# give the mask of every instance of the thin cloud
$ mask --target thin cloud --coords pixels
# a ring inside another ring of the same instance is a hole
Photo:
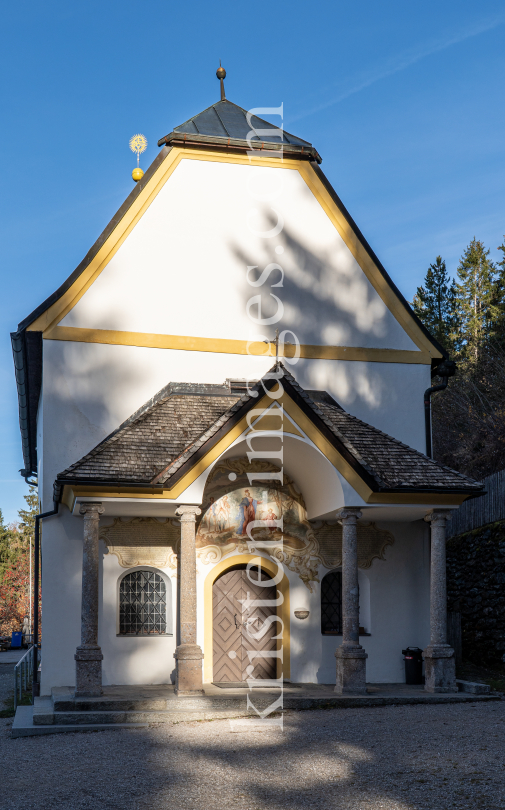
[[[381,67],[357,77],[335,97],[312,108],[290,118],[290,123],[299,120],[334,105],[367,88],[381,80],[404,70],[414,64],[431,55],[442,51],[462,42],[482,34],[504,24],[505,20],[505,15],[501,15],[490,20],[484,21],[475,27],[468,28],[449,38],[432,40],[391,58]]]

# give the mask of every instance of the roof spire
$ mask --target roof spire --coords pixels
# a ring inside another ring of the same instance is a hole
[[[216,72],[216,76],[220,81],[221,97],[221,101],[227,100],[226,99],[224,85],[224,79],[226,76],[226,71],[221,65],[221,59],[220,61],[220,66]]]

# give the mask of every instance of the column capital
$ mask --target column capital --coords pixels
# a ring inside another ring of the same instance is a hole
[[[201,514],[201,510],[199,506],[195,505],[186,505],[182,504],[177,507],[175,514],[180,518],[181,522],[195,522],[197,516]]]
[[[336,519],[341,523],[354,523],[362,517],[362,513],[359,508],[355,507],[344,507],[337,510],[336,515]]]
[[[424,520],[427,522],[444,522],[451,519],[452,517],[452,510],[437,509],[433,509],[428,512],[425,516]]]
[[[105,508],[101,502],[86,502],[80,504],[79,513],[84,516],[88,516],[92,517],[95,516],[99,517],[104,512]]]

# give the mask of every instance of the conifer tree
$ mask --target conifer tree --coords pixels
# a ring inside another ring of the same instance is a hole
[[[493,303],[497,311],[495,317],[494,330],[495,339],[501,346],[505,346],[505,235],[503,241],[497,249],[502,252],[502,259],[498,261],[496,266],[497,272],[497,277],[495,283],[494,299]]]
[[[19,530],[24,542],[28,543],[30,536],[33,540],[35,528],[35,518],[39,511],[38,496],[38,491],[36,485],[30,485],[29,494],[24,496],[28,509],[19,509],[18,513],[20,521]]]
[[[496,302],[496,280],[495,266],[489,258],[490,251],[485,249],[483,242],[474,238],[461,258],[457,271],[460,283],[457,285],[459,314],[461,323],[462,353],[468,360],[477,361],[485,344],[493,334],[495,323],[499,315],[499,307]]]
[[[457,347],[458,326],[457,303],[457,289],[455,281],[450,279],[445,261],[438,255],[434,264],[430,264],[425,277],[423,286],[418,287],[413,302],[414,311],[439,343],[449,352],[454,351]]]
[[[4,523],[2,511],[0,509],[0,581],[1,581],[5,573],[10,567],[14,561],[16,556],[16,551],[13,547],[13,531],[7,526]]]

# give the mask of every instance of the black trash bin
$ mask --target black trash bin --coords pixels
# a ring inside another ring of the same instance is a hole
[[[415,685],[423,684],[422,669],[422,649],[415,647],[409,647],[402,651],[405,662],[405,680],[406,684]]]

